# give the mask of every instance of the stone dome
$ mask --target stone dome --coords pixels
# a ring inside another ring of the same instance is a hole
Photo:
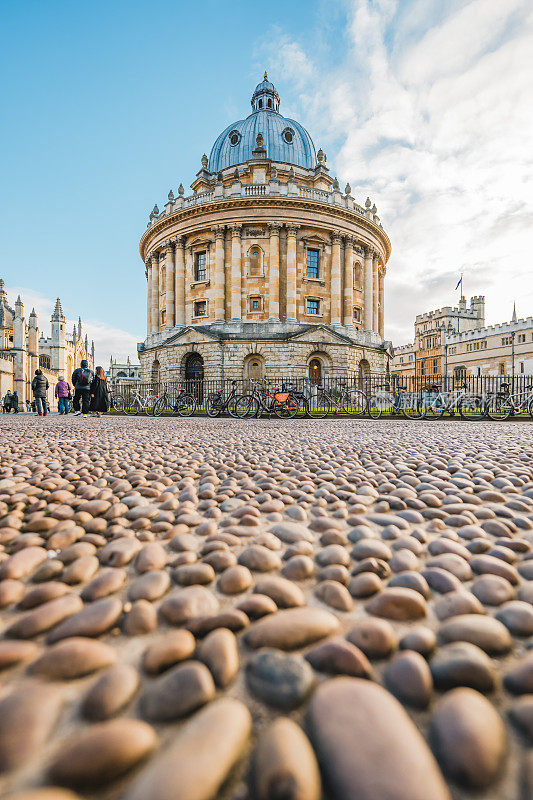
[[[280,99],[276,88],[265,73],[265,79],[257,85],[251,100],[253,111],[248,117],[231,124],[218,136],[211,150],[208,163],[209,172],[216,173],[226,168],[246,162],[252,158],[252,151],[257,148],[256,141],[258,134],[262,134],[267,157],[271,160],[312,169],[316,166],[317,160],[315,146],[307,130],[297,121],[283,117],[279,112]]]

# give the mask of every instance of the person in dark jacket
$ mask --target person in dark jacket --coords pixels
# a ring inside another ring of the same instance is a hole
[[[93,371],[89,369],[87,360],[82,360],[79,368],[75,369],[72,375],[72,383],[74,390],[73,406],[77,416],[81,413],[85,416],[89,414],[91,395],[91,385],[94,379],[94,375]],[[80,409],[80,401],[81,403],[81,412]]]
[[[15,411],[13,412],[18,413],[19,409],[19,399],[17,390],[16,389],[13,393],[11,401],[11,408]]]
[[[3,399],[3,413],[10,413],[11,409],[12,398],[12,394],[8,390],[5,395]]]
[[[39,416],[47,416],[47,406],[46,393],[49,387],[49,384],[47,379],[40,369],[35,370],[35,376],[32,382],[31,386],[35,401],[36,408]]]
[[[96,366],[96,374],[91,384],[91,395],[90,410],[96,413],[96,417],[109,410],[109,391],[106,380],[105,372],[101,366]]]

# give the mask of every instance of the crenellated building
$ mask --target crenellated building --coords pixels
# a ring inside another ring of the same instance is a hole
[[[83,335],[81,318],[74,327],[71,336],[67,334],[65,317],[58,297],[51,318],[51,332],[49,337],[45,337],[43,332],[39,333],[36,311],[32,309],[27,322],[24,316],[24,305],[19,295],[13,307],[9,305],[3,282],[0,278],[0,395],[4,395],[8,390],[16,390],[22,403],[27,399],[32,399],[31,382],[37,368],[41,368],[49,380],[49,401],[52,408],[55,404],[54,389],[59,375],[63,375],[69,382],[73,371],[80,363],[82,359],[86,359],[94,370],[94,342],[89,346],[88,337]]]
[[[230,378],[276,376],[299,377],[341,374],[364,375],[372,371],[386,371],[391,352],[390,343],[384,340],[384,283],[391,246],[370,198],[362,207],[353,198],[348,183],[342,192],[337,179],[330,176],[323,150],[316,151],[310,135],[301,124],[280,114],[280,95],[266,75],[253,92],[251,115],[228,126],[217,138],[208,157],[204,154],[189,197],[181,184],[176,195],[171,191],[162,212],[155,206],[139,246],[147,280],[147,337],[138,347],[144,381],[172,378]]]

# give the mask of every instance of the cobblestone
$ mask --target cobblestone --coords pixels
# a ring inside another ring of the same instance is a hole
[[[521,798],[520,771],[527,758],[531,734],[528,704],[532,690],[533,602],[533,445],[523,424],[342,420],[274,420],[15,418],[0,419],[0,704],[8,711],[0,717],[0,795],[10,797],[61,782],[93,799],[95,781],[104,800],[148,796],[170,798],[167,780],[186,768],[186,798],[253,799],[278,791],[305,800],[319,797],[367,800],[379,779],[390,780],[398,796],[488,800]],[[273,665],[297,665],[306,681],[289,704],[270,702],[277,680],[267,675],[268,693],[251,686],[266,647]],[[477,756],[465,762],[461,746],[452,751],[446,741],[458,736]],[[280,728],[290,743],[282,749],[272,733]],[[472,721],[472,708],[481,708],[487,725]],[[301,751],[314,772],[311,776],[298,765]],[[75,759],[61,755],[65,741],[75,750]],[[406,762],[417,765],[421,777],[404,772]],[[365,741],[358,769],[352,759]],[[91,753],[99,755],[97,772],[90,766]],[[372,714],[360,713],[361,702],[370,704]],[[68,796],[55,787],[49,796]]]

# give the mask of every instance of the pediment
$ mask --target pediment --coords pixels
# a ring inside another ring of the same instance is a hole
[[[189,325],[188,327],[184,328],[178,333],[176,335],[165,341],[164,345],[171,344],[195,344],[205,342],[206,340],[217,341],[218,338],[208,333],[203,330],[201,331]]]
[[[314,246],[318,248],[326,246],[331,243],[328,237],[312,232],[307,233],[303,232],[299,239],[305,243],[305,244],[312,247]]]
[[[349,341],[348,337],[338,334],[335,332],[324,326],[318,326],[301,333],[297,333],[290,337],[290,340],[314,343],[337,344],[341,343],[345,344]]]

